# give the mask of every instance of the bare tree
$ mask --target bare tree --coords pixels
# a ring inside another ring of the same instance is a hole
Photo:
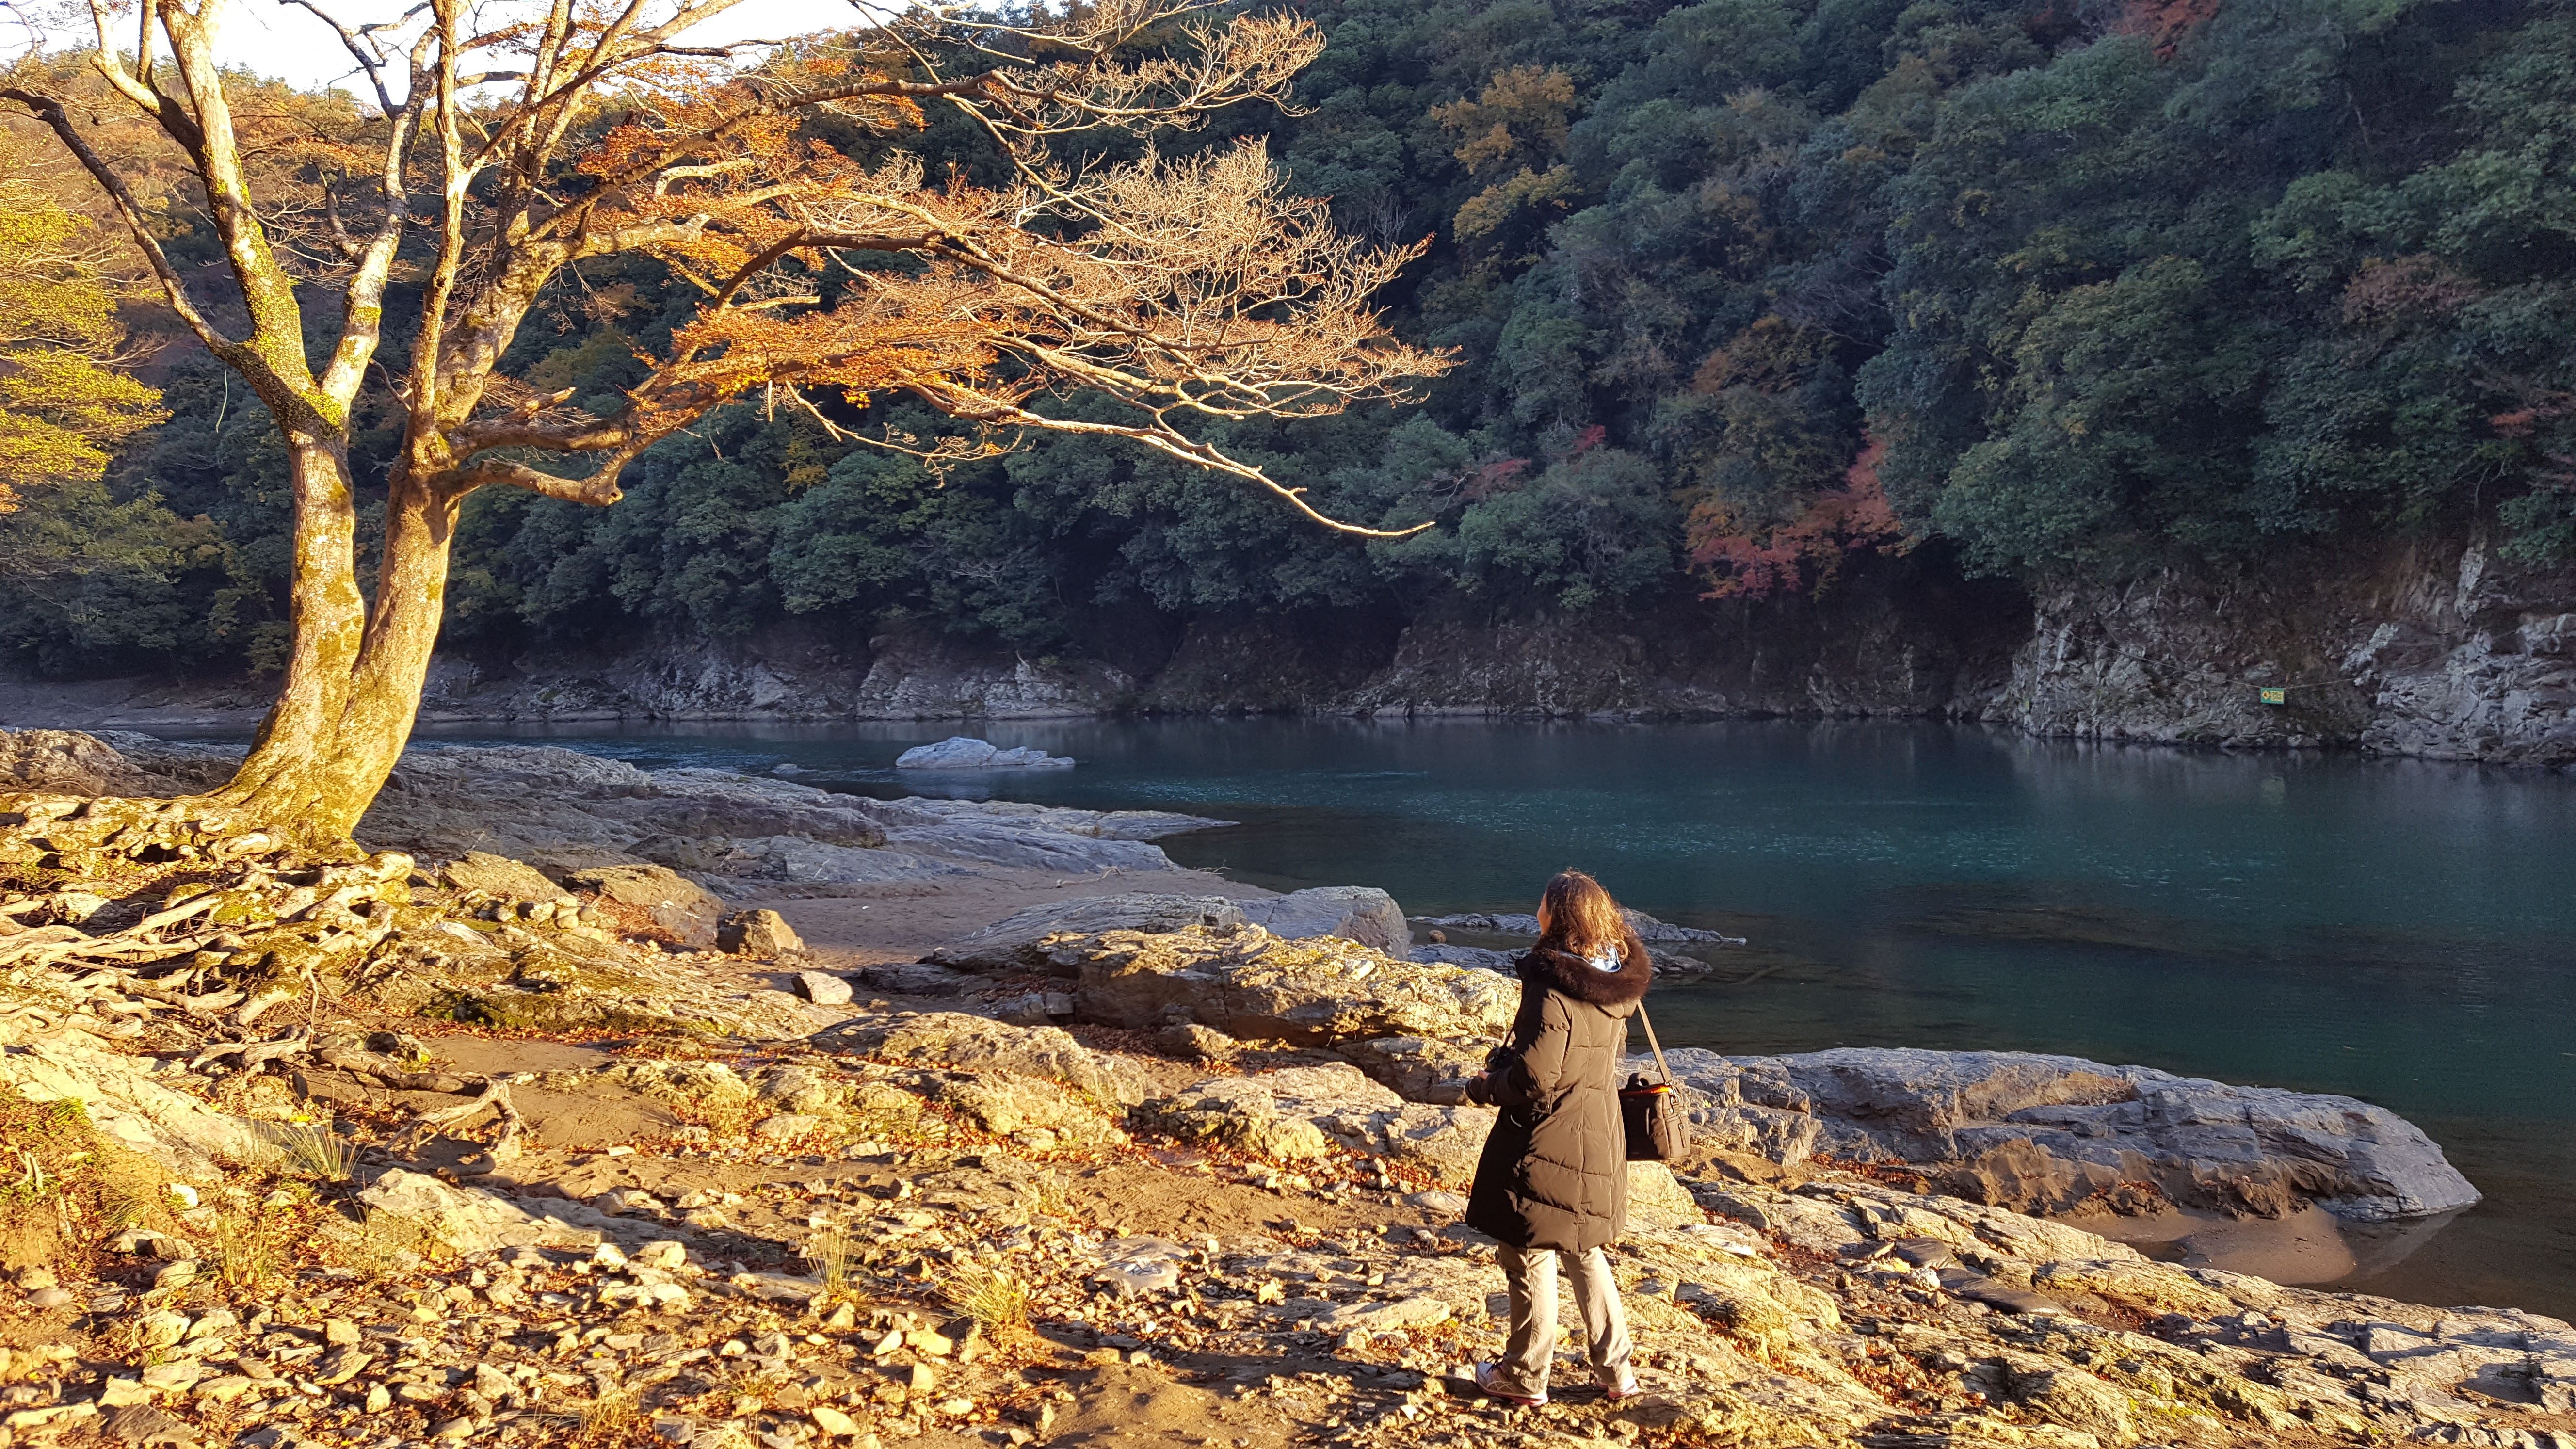
[[[108,0],[92,0],[98,72],[183,152],[224,255],[229,331],[157,244],[152,219],[58,94],[18,85],[0,91],[47,125],[125,216],[172,309],[269,407],[288,445],[294,481],[293,646],[280,696],[244,766],[214,799],[309,841],[344,839],[382,785],[408,737],[437,631],[458,507],[476,489],[499,484],[590,505],[616,502],[620,470],[650,444],[751,392],[826,417],[810,397],[914,396],[961,425],[953,436],[874,438],[943,461],[999,451],[1032,431],[1111,434],[1267,489],[1324,526],[1366,535],[1204,439],[1208,422],[1317,416],[1400,394],[1446,360],[1390,340],[1369,299],[1412,256],[1337,233],[1321,201],[1285,194],[1259,146],[1112,165],[1067,158],[1083,132],[1184,129],[1237,102],[1280,103],[1322,39],[1302,18],[1205,14],[1212,0],[1111,0],[1026,24],[960,5],[923,6],[782,47],[754,67],[683,37],[739,0],[531,0],[524,12],[425,0],[394,25],[348,25],[313,0],[291,0],[334,27],[376,103],[359,135],[313,144],[299,184],[255,181],[212,38],[224,0],[138,0],[129,54]],[[650,256],[704,298],[612,417],[588,416],[498,370],[524,319],[585,260]],[[388,289],[417,285],[420,308],[389,387],[402,438],[388,477],[381,561],[371,600],[358,584],[357,516],[348,462],[353,413],[382,343]],[[989,134],[1012,164],[1008,184],[981,188],[901,154],[869,167],[811,139],[806,123],[825,114],[891,133],[920,125],[925,106],[953,106]],[[307,304],[336,291],[339,322],[321,357],[308,350]],[[1119,404],[1114,422],[1060,406],[1077,391]]]

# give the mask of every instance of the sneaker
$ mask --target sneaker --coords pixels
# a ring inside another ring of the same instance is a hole
[[[1635,1397],[1642,1391],[1632,1371],[1623,1365],[1616,1372],[1596,1369],[1594,1377],[1603,1390],[1606,1401],[1616,1403]]]
[[[1514,1391],[1503,1386],[1503,1380],[1497,1366],[1489,1363],[1478,1363],[1473,1366],[1472,1376],[1476,1387],[1488,1397],[1521,1407],[1543,1407],[1548,1401],[1544,1390],[1534,1396]]]

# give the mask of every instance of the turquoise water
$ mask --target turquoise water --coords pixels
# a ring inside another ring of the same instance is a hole
[[[2347,1093],[2387,1105],[2423,1125],[2488,1197],[2353,1286],[2421,1300],[2576,1312],[2576,778],[2404,761],[2080,745],[1946,726],[1755,723],[1653,726],[1254,720],[992,724],[987,738],[1078,757],[1077,770],[946,779],[887,769],[899,750],[952,732],[937,725],[857,725],[824,730],[549,737],[644,764],[804,765],[808,780],[869,794],[985,793],[1068,805],[1186,810],[1242,823],[1163,842],[1176,861],[1271,887],[1360,882],[1390,889],[1412,914],[1529,907],[1548,874],[1569,864],[1594,871],[1632,906],[1751,939],[1722,961],[1732,982],[1666,989],[1657,1016],[1667,1042],[1757,1053],[1853,1044],[2061,1051],[2237,1081]]]

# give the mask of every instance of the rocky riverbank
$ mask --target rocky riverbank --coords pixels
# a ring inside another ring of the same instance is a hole
[[[2235,571],[2163,571],[2116,583],[2041,583],[2028,590],[1959,581],[1928,565],[1882,561],[1860,568],[1827,598],[1716,602],[1683,598],[1632,614],[1502,616],[1455,601],[1403,617],[1356,614],[1176,620],[1166,636],[1101,641],[1098,650],[1037,657],[901,629],[861,642],[808,626],[782,626],[733,641],[654,636],[605,653],[439,659],[424,702],[424,722],[808,721],[1055,718],[1256,712],[1564,718],[1936,718],[1997,724],[2044,736],[2235,747],[2348,748],[2383,754],[2559,767],[2576,760],[2576,573],[2512,566],[2477,537],[2395,542],[2371,557],[2286,555]],[[0,682],[0,725],[248,728],[269,703],[262,684],[125,680],[72,684]]]
[[[2004,1181],[1999,1147],[2060,1195],[2135,1155],[2141,1193],[2239,1180],[2238,1211],[2313,1199],[2363,1215],[2434,1211],[2466,1187],[2412,1127],[2362,1104],[2015,1054],[1675,1055],[1708,1151],[1676,1172],[1639,1166],[1633,1228],[1614,1256],[1642,1348],[1642,1399],[1604,1404],[1569,1360],[1547,1409],[1506,1411],[1474,1397],[1453,1369],[1499,1346],[1492,1248],[1455,1219],[1490,1112],[1457,1101],[1455,1079],[1510,1010],[1514,984],[1477,966],[1411,958],[1394,903],[1369,890],[1223,895],[1113,850],[1089,894],[1056,893],[901,963],[806,952],[743,902],[792,882],[743,868],[810,848],[910,862],[814,882],[784,910],[896,903],[973,872],[1019,872],[1182,826],[1069,812],[923,810],[709,772],[612,770],[528,751],[416,751],[358,861],[303,860],[204,816],[87,796],[179,791],[221,762],[134,741],[0,735],[1,1129],[21,1173],[0,1236],[17,1291],[0,1290],[0,1426],[13,1444],[686,1445],[707,1449],[969,1444],[2104,1446],[2419,1442],[2576,1446],[2576,1330],[2513,1310],[2429,1308],[2154,1262],[2081,1226],[1970,1198]],[[708,871],[643,853],[694,828],[732,842]]]

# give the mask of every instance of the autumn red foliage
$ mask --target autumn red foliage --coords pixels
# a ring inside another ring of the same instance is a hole
[[[1831,587],[1853,555],[1874,551],[1903,552],[1913,542],[1890,506],[1876,473],[1886,445],[1873,437],[1846,473],[1842,486],[1818,494],[1795,520],[1758,534],[1745,530],[1723,502],[1705,499],[1692,510],[1687,527],[1692,561],[1711,578],[1705,597],[1762,599],[1784,591],[1821,592]]]
[[[2160,57],[2170,58],[2190,32],[2214,17],[2219,7],[2219,0],[2127,0],[2120,10],[2112,28],[2119,33],[2146,35],[2151,38]]]

